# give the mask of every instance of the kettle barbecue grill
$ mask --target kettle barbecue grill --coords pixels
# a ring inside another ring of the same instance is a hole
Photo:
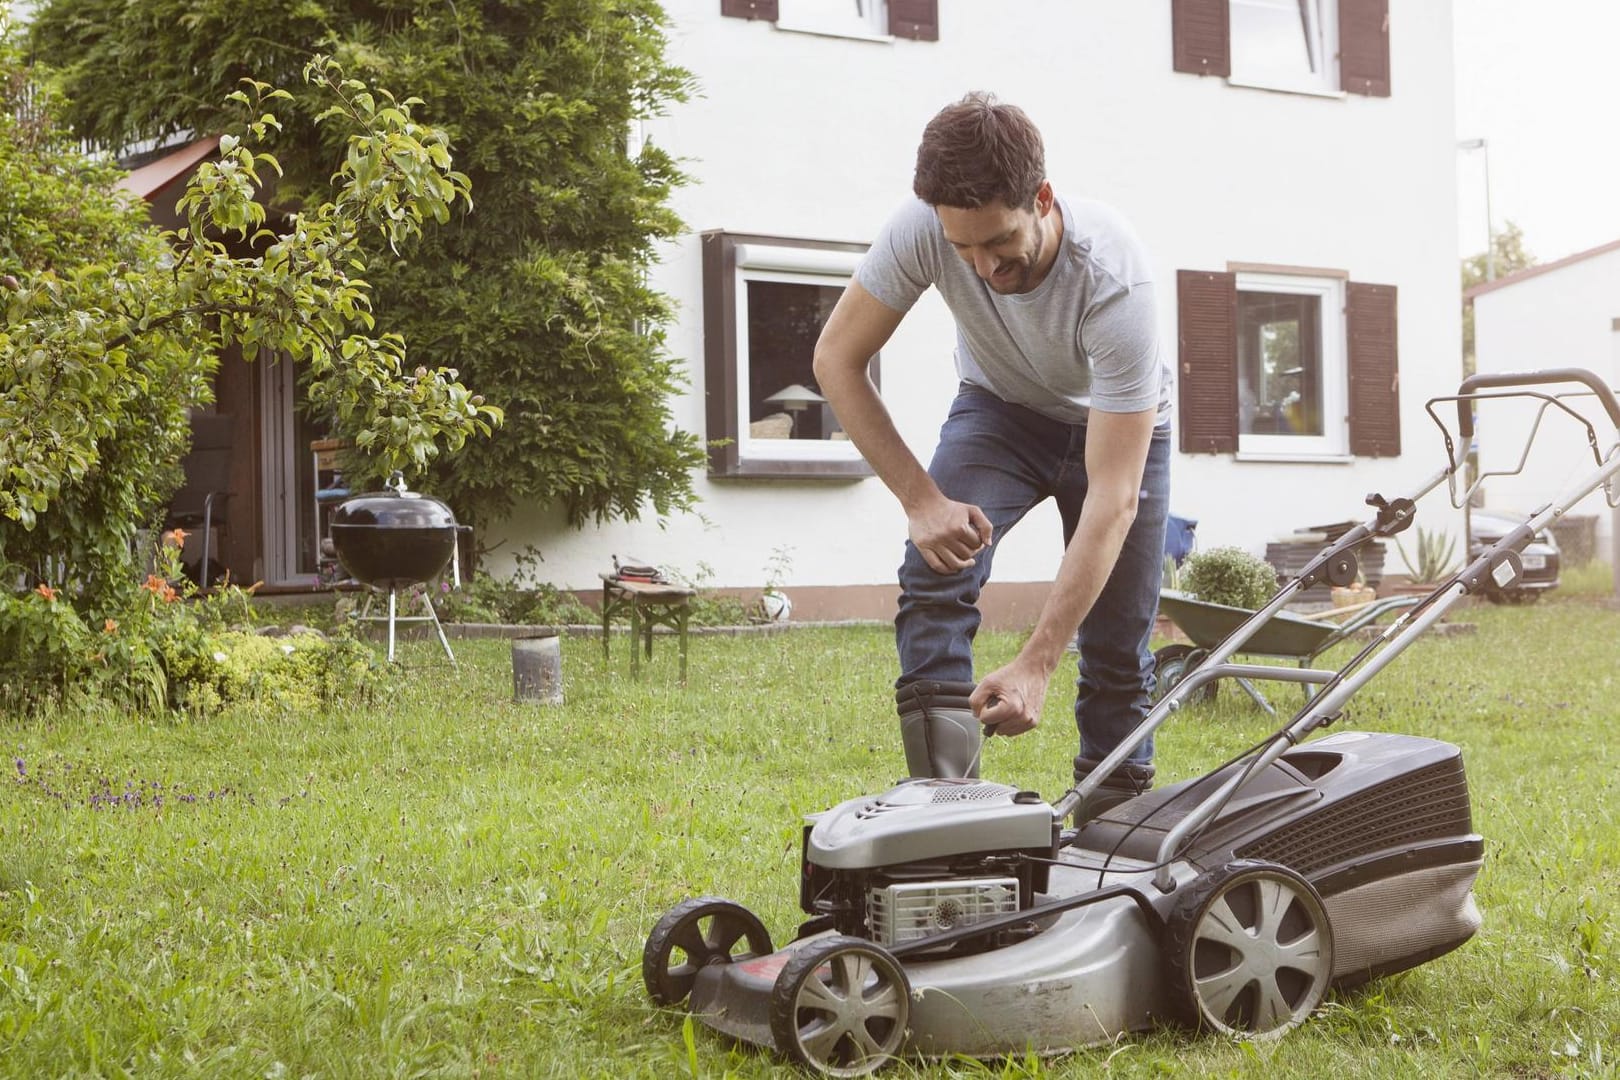
[[[383,491],[363,493],[346,500],[334,511],[329,528],[333,549],[345,572],[371,590],[358,618],[387,622],[388,661],[395,660],[397,622],[430,621],[453,667],[457,663],[429,596],[422,597],[426,614],[414,616],[399,615],[399,592],[432,580],[449,565],[458,569],[459,536],[469,527],[459,525],[449,507],[436,498],[407,489],[401,472],[395,471]],[[387,616],[369,616],[370,602],[379,593],[387,593]]]

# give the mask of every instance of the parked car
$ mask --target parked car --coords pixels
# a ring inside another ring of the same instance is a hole
[[[1498,603],[1530,603],[1559,585],[1560,549],[1550,529],[1540,530],[1521,553],[1523,576],[1506,590],[1491,586],[1484,594],[1490,601]],[[1476,557],[1488,547],[1525,522],[1528,516],[1476,508],[1470,515],[1470,558]]]

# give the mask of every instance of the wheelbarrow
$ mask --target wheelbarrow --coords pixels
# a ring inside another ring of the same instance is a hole
[[[1293,660],[1302,668],[1361,628],[1373,624],[1388,612],[1414,606],[1422,597],[1405,595],[1383,598],[1345,611],[1344,621],[1307,617],[1279,610],[1260,626],[1242,647],[1243,654]],[[1159,611],[1175,623],[1192,642],[1168,644],[1155,651],[1155,700],[1164,695],[1204,660],[1211,650],[1256,613],[1252,610],[1203,601],[1188,593],[1167,589],[1161,591]],[[1275,710],[1249,678],[1239,677],[1235,681],[1266,712],[1275,716]],[[1190,695],[1192,700],[1209,701],[1215,697],[1217,684],[1212,681]],[[1308,697],[1312,691],[1308,684],[1300,684]]]

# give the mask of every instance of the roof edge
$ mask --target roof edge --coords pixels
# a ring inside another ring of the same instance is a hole
[[[144,200],[150,200],[159,192],[217,150],[219,143],[219,135],[199,139],[178,148],[128,173],[117,182],[117,187]]]
[[[1572,264],[1620,249],[1620,239],[1567,256],[1549,263],[1531,266],[1495,280],[1476,285],[1464,290],[1463,297],[1465,301],[1518,283],[1526,279],[1560,269]]]

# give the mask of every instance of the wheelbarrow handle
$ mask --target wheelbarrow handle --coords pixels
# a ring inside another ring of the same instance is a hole
[[[1475,374],[1465,379],[1458,390],[1459,433],[1465,445],[1473,436],[1473,410],[1468,395],[1479,389],[1541,385],[1553,383],[1578,382],[1592,390],[1603,405],[1612,423],[1620,431],[1620,405],[1611,389],[1591,371],[1577,368],[1558,368],[1539,371]]]

